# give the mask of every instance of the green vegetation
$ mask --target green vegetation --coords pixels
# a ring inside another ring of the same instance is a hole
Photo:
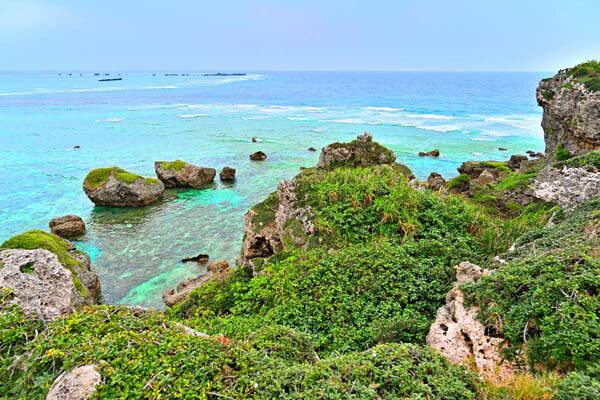
[[[561,88],[566,89],[573,89],[573,84],[569,82],[564,84],[561,87]]]
[[[273,192],[263,201],[254,206],[251,210],[255,213],[252,218],[252,223],[257,231],[263,226],[274,221],[278,206],[278,197],[276,192]]]
[[[7,240],[0,245],[0,250],[7,249],[25,249],[29,250],[38,249],[44,249],[54,253],[57,257],[59,262],[67,267],[71,267],[80,265],[80,262],[73,258],[69,252],[71,246],[63,239],[56,235],[39,230],[32,230],[13,237]]]
[[[587,154],[567,159],[566,161],[562,161],[554,164],[554,168],[561,168],[565,167],[572,168],[585,168],[591,170],[595,170],[600,169],[600,151],[596,150]]]
[[[144,179],[146,184],[151,185],[160,183],[155,178],[146,178],[129,172],[119,167],[114,166],[107,168],[100,168],[92,170],[89,172],[84,181],[84,185],[88,190],[93,190],[103,185],[108,180],[111,175],[118,180],[130,184],[134,183],[137,179]]]
[[[567,160],[572,157],[572,154],[565,148],[564,144],[561,143],[556,146],[555,151],[555,159],[558,161],[563,161]]]
[[[115,306],[95,306],[50,324],[45,331],[37,321],[25,318],[17,309],[10,313],[0,312],[0,363],[0,391],[5,398],[18,399],[43,398],[53,381],[61,372],[82,364],[97,363],[104,380],[97,388],[96,398],[106,399],[179,398],[183,399],[236,398],[274,399],[321,398],[377,399],[382,398],[476,399],[478,378],[463,368],[449,365],[443,358],[427,348],[401,344],[381,345],[367,351],[318,361],[306,336],[282,327],[270,327],[259,330],[244,340],[234,341],[221,337],[205,338],[186,335],[159,312],[143,312]],[[26,353],[27,357],[14,361],[14,356]]]
[[[465,287],[468,299],[481,306],[481,321],[488,326],[501,326],[502,334],[511,343],[505,354],[510,358],[527,362],[532,369],[535,365],[566,371],[590,367],[597,363],[600,352],[600,319],[597,313],[600,308],[600,269],[600,237],[587,233],[600,227],[600,199],[596,199],[572,213],[558,212],[553,219],[554,226],[531,231],[516,242],[516,250],[508,264],[476,283]]]
[[[572,68],[568,72],[568,74],[581,83],[588,89],[592,91],[600,91],[600,62],[596,61],[589,61],[578,65]]]
[[[465,185],[469,184],[470,180],[470,176],[466,174],[460,174],[460,175],[451,179],[446,183],[445,187],[449,190]]]
[[[381,164],[391,164],[395,161],[395,157],[391,151],[377,142],[371,141],[366,142],[357,140],[355,140],[349,143],[334,143],[329,145],[330,148],[343,148],[353,153],[351,158],[343,162],[334,162],[327,166],[327,169],[332,169],[340,167],[364,167]],[[403,166],[405,171],[407,170],[411,174],[410,170],[405,166]]]
[[[554,92],[553,92],[549,90],[543,90],[542,92],[542,96],[547,100],[552,100],[554,97]]]
[[[494,168],[507,173],[511,172],[511,169],[508,167],[506,162],[486,161],[484,161],[480,164],[484,167],[489,167]]]
[[[186,164],[184,161],[180,160],[176,160],[171,162],[161,161],[159,162],[162,168],[166,170],[174,170],[178,171],[182,170],[185,166]]]

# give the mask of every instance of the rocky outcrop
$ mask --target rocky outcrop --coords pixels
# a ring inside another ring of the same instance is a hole
[[[267,155],[263,152],[262,151],[258,151],[253,153],[249,155],[250,160],[255,161],[263,161],[267,159]]]
[[[214,178],[216,174],[216,170],[212,168],[201,167],[190,164],[180,160],[170,162],[162,161],[155,162],[155,171],[160,181],[164,183],[165,187],[169,188],[180,187],[200,188],[206,185],[206,184],[214,182]]]
[[[434,157],[438,157],[440,156],[440,152],[439,149],[434,149],[434,150],[426,152],[420,152],[417,154],[421,157],[428,157],[426,156]]]
[[[203,254],[201,253],[196,256],[184,258],[180,261],[184,263],[189,262],[195,262],[201,264],[207,263],[209,259],[209,255],[207,254]]]
[[[504,338],[492,336],[493,329],[486,329],[477,318],[478,308],[474,306],[469,307],[465,306],[463,293],[458,287],[463,284],[476,281],[482,276],[490,272],[474,264],[464,262],[457,266],[457,281],[454,288],[447,294],[446,305],[438,310],[435,322],[432,325],[426,339],[427,344],[438,351],[451,362],[468,364],[473,363],[481,375],[496,378],[510,373],[513,369],[509,364],[505,362],[501,354],[501,350],[504,344]]]
[[[69,252],[69,261],[66,266],[59,261],[57,255],[45,249],[7,249],[0,251],[0,288],[10,289],[11,293],[9,304],[18,304],[28,315],[36,315],[45,320],[51,320],[75,310],[84,305],[95,304],[99,295],[100,285],[97,275],[91,271],[89,257],[72,249]]]
[[[471,180],[477,180],[481,174],[486,170],[490,175],[494,177],[494,180],[498,179],[502,174],[501,166],[506,164],[502,162],[494,161],[465,161],[461,166],[456,169],[460,174],[464,174],[469,176]]]
[[[97,385],[101,383],[101,376],[96,365],[84,365],[79,366],[68,372],[64,372],[55,380],[46,397],[46,400],[85,400],[90,398],[95,394]]]
[[[52,233],[65,238],[70,238],[80,236],[86,234],[86,227],[84,222],[81,217],[74,215],[68,215],[52,219],[49,223],[49,227]]]
[[[363,167],[386,164],[393,164],[396,158],[392,151],[377,143],[372,140],[372,135],[366,132],[364,134],[357,137],[357,139],[349,143],[334,143],[327,146],[321,151],[317,168],[332,168],[344,166],[349,167]]]
[[[109,168],[101,168],[90,171],[86,177],[83,184],[83,189],[90,200],[95,204],[101,206],[128,206],[133,207],[149,205],[159,200],[163,197],[165,187],[163,183],[153,178],[145,178],[141,176],[130,173],[118,167],[111,167]]]
[[[231,182],[235,181],[236,177],[236,169],[229,167],[224,167],[220,172],[219,176],[221,181],[226,182]]]
[[[600,196],[600,170],[580,167],[572,168],[566,166],[558,168],[548,166],[541,171],[534,182],[533,189],[534,194],[537,198],[560,205],[561,207],[570,209],[591,199]]]
[[[427,180],[427,186],[430,190],[437,191],[441,189],[446,184],[446,180],[444,179],[442,175],[436,172],[432,172],[429,176]]]
[[[310,147],[306,150],[313,152],[317,151],[316,150],[314,147]]]
[[[175,289],[168,289],[163,292],[162,297],[165,304],[170,307],[179,303],[186,299],[192,291],[208,281],[222,277],[230,270],[229,264],[225,261],[219,261],[214,263],[209,264],[207,268],[207,273],[180,283]]]
[[[524,155],[512,155],[508,161],[506,162],[506,166],[510,168],[513,172],[520,169],[522,163],[528,160],[528,157]]]
[[[600,92],[591,90],[579,79],[580,72],[571,69],[567,69],[560,72],[552,78],[542,80],[537,89],[537,102],[544,110],[542,124],[546,146],[545,156],[548,164],[561,158],[561,153],[574,156],[582,155],[594,150],[600,149]]]

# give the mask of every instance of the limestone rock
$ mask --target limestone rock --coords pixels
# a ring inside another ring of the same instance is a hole
[[[493,161],[468,161],[464,163],[459,167],[457,169],[460,174],[465,174],[469,176],[472,180],[477,180],[482,173],[486,171],[494,177],[494,180],[498,179],[501,175],[501,170],[493,166],[498,164],[502,164],[501,162]]]
[[[438,191],[439,190],[446,184],[446,180],[443,177],[443,176],[436,172],[432,172],[429,176],[427,180],[427,184],[428,188],[434,191]]]
[[[81,306],[95,304],[100,289],[100,285],[97,275],[90,270],[90,261],[86,254],[71,253],[73,259],[81,264],[67,267],[59,262],[56,254],[44,249],[27,250],[23,249],[8,249],[0,251],[0,262],[3,266],[0,270],[0,288],[6,288],[11,290],[10,304],[18,304],[28,314],[35,314],[46,320],[52,320],[60,316],[74,311]]]
[[[421,157],[431,156],[432,157],[438,157],[440,156],[440,152],[439,149],[434,149],[434,150],[427,152],[420,152],[417,154]]]
[[[209,264],[207,268],[207,273],[180,283],[175,289],[168,289],[163,292],[162,297],[165,304],[170,307],[181,302],[187,298],[192,291],[208,281],[222,276],[230,270],[229,264],[225,261],[219,261],[214,263]]]
[[[236,177],[236,169],[229,167],[224,167],[221,171],[219,175],[221,181],[227,182],[231,182],[235,181]]]
[[[49,223],[49,227],[51,230],[51,232],[59,236],[67,238],[80,236],[86,234],[86,227],[84,222],[81,217],[74,215],[68,215],[52,219]]]
[[[263,161],[267,159],[267,155],[263,152],[262,151],[258,151],[249,155],[250,159],[254,161]]]
[[[501,350],[504,344],[504,338],[495,337],[488,334],[491,330],[483,326],[477,319],[478,308],[474,306],[466,307],[462,291],[458,288],[460,284],[476,281],[482,276],[490,272],[474,264],[463,262],[457,268],[457,282],[452,290],[447,294],[446,305],[438,309],[436,319],[432,325],[426,339],[427,344],[438,351],[452,363],[469,363],[473,362],[481,375],[491,377],[508,374],[512,371],[512,367],[504,361],[501,355]]]
[[[213,182],[216,174],[216,170],[212,168],[199,167],[180,160],[171,162],[159,161],[155,162],[155,170],[159,180],[163,182],[165,186],[169,188],[176,187],[183,187],[200,188],[209,183]]]
[[[515,171],[519,169],[521,165],[521,163],[528,160],[528,157],[524,155],[512,155],[508,161],[507,160],[506,164],[511,170]]]
[[[89,172],[83,183],[83,189],[90,200],[95,204],[101,206],[130,206],[132,207],[149,205],[159,200],[163,197],[165,187],[163,183],[153,178],[145,178],[128,172],[118,167],[96,169]]]
[[[556,151],[562,149],[575,156],[582,155],[594,150],[600,149],[600,92],[590,90],[571,75],[570,70],[566,69],[551,78],[542,80],[537,89],[537,102],[543,109],[543,115],[542,124],[546,146],[545,156],[548,165],[556,160]]]
[[[84,365],[79,366],[68,372],[64,372],[55,380],[46,397],[46,400],[85,400],[90,398],[95,394],[97,385],[101,383],[101,376],[96,365]]]
[[[592,198],[600,195],[600,171],[583,168],[572,168],[564,167],[560,169],[551,166],[547,166],[540,172],[535,181],[533,187],[534,194],[537,198],[560,205],[561,207],[570,209]]]
[[[477,183],[482,186],[486,185],[495,181],[496,180],[496,176],[486,169],[479,175],[477,179]]]
[[[372,140],[372,135],[366,132],[364,134],[357,137],[357,139],[349,143],[334,143],[324,147],[320,155],[317,168],[333,168],[342,166],[351,167],[363,167],[386,164],[393,164],[396,158],[392,151],[377,143]]]

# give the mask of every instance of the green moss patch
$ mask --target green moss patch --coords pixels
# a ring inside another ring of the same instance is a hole
[[[111,175],[118,180],[130,184],[134,183],[137,179],[144,179],[147,184],[154,184],[159,182],[155,179],[151,178],[145,178],[139,175],[134,174],[116,166],[106,168],[99,168],[90,171],[84,180],[84,186],[89,189],[93,190],[103,185],[108,180]]]
[[[252,218],[252,223],[256,232],[259,232],[262,227],[275,221],[275,218],[279,203],[277,193],[273,192],[263,201],[254,206],[251,210],[255,213]]]
[[[69,251],[70,247],[67,242],[56,235],[39,230],[32,230],[13,237],[7,240],[0,245],[0,249],[25,249],[29,250],[40,249],[44,249],[54,253],[57,257],[59,262],[67,267],[79,265],[81,263],[70,256]]]
[[[183,169],[186,165],[185,161],[179,160],[174,160],[176,161],[169,162],[165,161],[161,161],[159,162],[161,167],[166,170],[174,170],[179,171]]]
[[[458,187],[464,184],[468,184],[470,181],[470,176],[467,174],[460,174],[460,175],[451,179],[446,183],[445,187],[449,190],[454,189],[452,188]]]
[[[507,166],[506,162],[486,161],[480,163],[484,167],[494,168],[503,172],[511,172],[511,169]]]
[[[567,160],[556,163],[554,165],[555,168],[561,168],[565,167],[572,168],[584,168],[592,170],[600,169],[600,151],[597,150],[583,155],[567,159]]]

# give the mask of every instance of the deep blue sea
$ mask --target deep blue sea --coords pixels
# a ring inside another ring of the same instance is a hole
[[[544,150],[540,108],[534,102],[537,82],[551,73],[357,72],[259,72],[237,77],[209,77],[202,74],[128,73],[102,75],[56,72],[52,73],[0,73],[0,242],[18,233],[35,228],[46,229],[50,218],[67,214],[78,214],[87,221],[88,234],[76,245],[89,253],[101,279],[104,302],[161,307],[161,291],[202,272],[202,267],[177,262],[182,258],[206,252],[214,260],[225,259],[233,263],[240,251],[244,212],[275,189],[278,182],[296,175],[301,167],[315,165],[319,153],[306,151],[308,147],[319,148],[331,142],[349,140],[366,130],[396,153],[399,161],[408,164],[421,180],[434,170],[448,178],[457,175],[456,167],[466,160],[488,159],[505,160],[512,154]],[[137,209],[94,207],[82,191],[82,182],[89,169],[117,165],[141,175],[154,176],[154,160],[179,160],[219,169],[226,165],[237,169],[237,182],[231,186],[218,182],[205,190],[168,190],[162,203]],[[260,149],[269,155],[266,162],[250,162],[247,155]],[[417,157],[417,152],[440,148],[440,159]],[[98,82],[105,77],[121,77],[122,81]],[[251,137],[259,138],[260,142],[252,144]]]

